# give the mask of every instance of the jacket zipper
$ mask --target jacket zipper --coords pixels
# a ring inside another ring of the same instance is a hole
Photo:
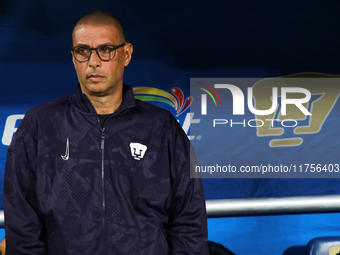
[[[105,202],[105,183],[104,160],[104,152],[105,134],[105,128],[104,126],[101,130],[101,149],[102,157],[101,168],[102,190],[102,205],[103,213],[102,220],[104,235],[104,254],[106,254],[106,234],[105,217],[106,217],[105,210],[106,205]]]
[[[106,235],[106,228],[105,224],[106,224],[105,218],[106,214],[105,209],[106,211],[105,194],[105,176],[104,165],[105,167],[104,160],[104,155],[105,135],[105,126],[108,120],[112,118],[113,116],[117,114],[118,113],[115,113],[107,119],[101,129],[101,138],[100,147],[102,155],[101,170],[102,188],[101,186],[102,192],[102,210],[103,208],[102,222],[104,234],[104,254],[107,254]],[[128,107],[126,108],[128,109],[133,107],[133,105],[132,105]],[[100,122],[98,118],[98,122],[100,126]]]

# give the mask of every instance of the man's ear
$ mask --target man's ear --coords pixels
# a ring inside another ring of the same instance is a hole
[[[131,43],[128,43],[125,47],[125,61],[124,66],[128,66],[129,62],[130,63],[133,51],[133,47]]]
[[[72,57],[72,61],[74,65],[75,68],[75,59],[73,55],[73,51],[71,51]]]

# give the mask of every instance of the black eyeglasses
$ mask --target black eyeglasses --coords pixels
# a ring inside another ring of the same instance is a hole
[[[80,62],[85,62],[89,60],[92,54],[92,51],[95,50],[99,58],[103,61],[108,61],[112,60],[115,56],[116,52],[116,48],[117,49],[126,45],[128,44],[126,43],[117,46],[113,45],[101,45],[96,48],[92,48],[85,46],[80,46],[72,47],[71,50],[76,60]]]

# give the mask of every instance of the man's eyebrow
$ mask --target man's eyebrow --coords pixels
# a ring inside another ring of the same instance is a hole
[[[100,44],[96,47],[111,45],[116,45],[110,42],[107,43]],[[80,43],[80,44],[75,45],[73,46],[78,46],[91,48],[89,45]]]
[[[76,46],[86,47],[90,48],[90,46],[86,44],[75,44],[77,45],[73,45]]]

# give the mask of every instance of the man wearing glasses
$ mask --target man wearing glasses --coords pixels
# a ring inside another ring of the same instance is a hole
[[[63,254],[80,255],[125,254],[155,255],[170,254],[208,254],[205,203],[201,180],[190,177],[190,144],[185,134],[175,119],[166,111],[147,103],[135,100],[131,87],[123,85],[123,68],[129,64],[133,50],[132,44],[126,42],[122,26],[118,19],[106,12],[95,12],[85,16],[79,20],[74,29],[72,50],[73,61],[79,81],[76,95],[61,98],[35,107],[28,111],[18,129],[9,148],[5,174],[4,193],[5,222],[7,254]]]

